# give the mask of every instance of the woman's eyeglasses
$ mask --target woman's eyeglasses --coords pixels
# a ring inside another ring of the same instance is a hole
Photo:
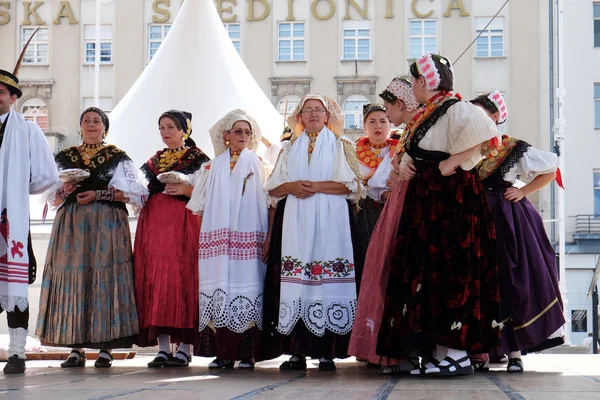
[[[247,129],[237,129],[236,130],[232,130],[229,132],[239,136],[243,135],[250,136],[252,135],[252,131]]]
[[[300,112],[303,114],[312,114],[313,112],[317,114],[324,113],[326,112],[326,110],[322,108],[318,108],[314,109],[308,108],[309,109],[304,109]]]

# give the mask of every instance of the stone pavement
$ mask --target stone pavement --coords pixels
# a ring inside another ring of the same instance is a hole
[[[379,370],[368,369],[351,359],[337,362],[337,372],[321,372],[316,368],[317,362],[309,360],[309,369],[305,372],[280,372],[277,367],[285,358],[259,363],[255,371],[232,370],[210,371],[206,368],[211,359],[195,357],[190,368],[149,369],[144,366],[154,357],[149,354],[141,354],[130,360],[116,361],[110,369],[95,369],[89,360],[88,367],[74,370],[63,370],[59,368],[60,361],[30,361],[25,376],[9,376],[0,374],[0,399],[62,399],[88,399],[92,400],[127,399],[151,400],[156,399],[206,399],[210,400],[231,399],[284,399],[297,400],[320,399],[394,399],[423,400],[427,399],[494,400],[572,400],[600,399],[600,356],[545,354],[527,356],[524,360],[527,371],[521,375],[509,375],[500,364],[488,374],[478,373],[469,377],[450,379],[425,379],[406,377],[398,378],[383,376]]]

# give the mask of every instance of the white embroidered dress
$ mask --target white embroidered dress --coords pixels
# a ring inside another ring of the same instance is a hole
[[[227,328],[236,333],[242,333],[255,325],[262,330],[263,295],[266,266],[262,261],[262,247],[268,232],[268,215],[267,202],[263,187],[265,176],[263,165],[259,157],[248,149],[244,149],[240,154],[234,168],[230,171],[230,151],[225,151],[203,166],[199,184],[195,186],[187,208],[203,216],[200,235],[199,264],[200,307],[199,332],[209,326],[215,328]]]
[[[343,143],[349,139],[337,137],[326,127],[318,134],[310,160],[308,154],[309,138],[305,131],[293,143],[285,142],[274,171],[264,187],[269,192],[285,183],[303,180],[312,181],[332,181],[343,183],[352,192],[346,196],[317,193],[305,199],[300,199],[288,194],[283,221],[280,296],[278,332],[289,335],[300,318],[309,330],[317,336],[323,336],[326,330],[342,335],[349,333],[353,327],[357,298],[353,254],[347,199],[356,199],[356,193],[363,188],[358,178],[347,161]],[[271,199],[272,205],[280,199]]]

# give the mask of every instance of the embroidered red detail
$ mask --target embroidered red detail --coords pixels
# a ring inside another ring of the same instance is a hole
[[[18,254],[20,258],[22,258],[24,254],[23,253],[21,250],[25,247],[24,246],[21,242],[17,242],[13,240],[12,241],[11,255],[14,259],[16,253],[17,254]]]
[[[200,236],[199,257],[205,259],[227,255],[233,260],[253,260],[262,258],[262,246],[266,236],[266,232],[243,232],[231,231],[226,228],[208,232],[201,232]]]

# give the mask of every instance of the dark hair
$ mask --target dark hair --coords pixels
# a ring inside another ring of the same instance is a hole
[[[109,119],[105,112],[100,109],[96,107],[90,107],[83,111],[83,112],[80,117],[80,125],[81,125],[86,114],[93,112],[99,115],[104,126],[105,132],[105,134],[107,134],[109,130]]]
[[[452,71],[450,69],[451,64],[449,60],[445,57],[435,54],[431,55],[438,73],[439,73],[440,77],[440,84],[437,90],[446,91],[450,92],[454,90],[453,85],[454,79]],[[413,62],[410,67],[410,74],[415,78],[422,76],[419,72],[417,65],[417,62]]]
[[[363,105],[363,123],[365,123],[369,115],[374,112],[380,111],[385,113],[386,112],[386,108],[382,105],[378,104],[367,104]]]
[[[478,96],[471,100],[470,99],[470,103],[482,106],[484,108],[488,111],[493,114],[499,111],[496,105],[489,99],[490,93],[486,93]]]

